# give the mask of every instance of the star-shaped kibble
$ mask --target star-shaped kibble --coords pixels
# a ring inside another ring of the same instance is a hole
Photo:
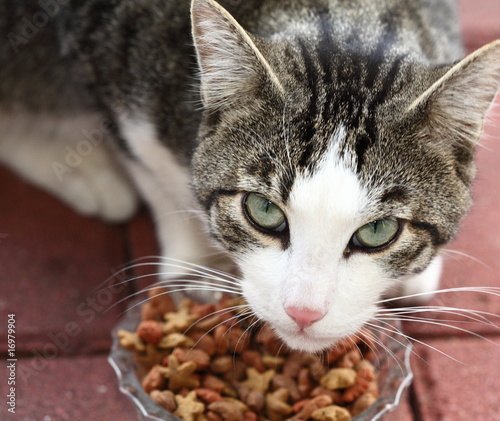
[[[138,334],[134,332],[130,332],[126,330],[118,330],[117,334],[119,341],[120,345],[126,349],[132,351],[142,352],[146,350],[146,346],[144,342],[139,338]]]
[[[251,390],[255,390],[259,391],[263,393],[267,391],[269,387],[269,383],[275,374],[275,370],[268,370],[263,373],[258,372],[254,367],[248,367],[247,370],[247,380],[243,381],[242,384],[247,387]]]
[[[136,352],[135,357],[136,362],[149,368],[157,364],[160,364],[165,356],[168,354],[168,351],[157,348],[154,344],[146,344],[145,348],[143,352]]]
[[[266,405],[268,417],[271,419],[281,419],[283,415],[287,415],[293,412],[292,406],[288,404],[289,391],[285,388],[280,388],[275,391],[266,395]]]
[[[168,367],[161,368],[160,371],[165,377],[169,379],[169,389],[175,392],[184,387],[191,389],[199,387],[199,380],[192,376],[197,367],[195,361],[188,361],[182,364],[180,364],[176,357],[171,354],[168,358]]]
[[[203,413],[205,409],[204,403],[199,402],[196,398],[196,391],[190,391],[185,398],[181,395],[176,395],[175,398],[177,404],[177,408],[174,412],[174,415],[180,418],[185,421],[195,421],[197,416]]]
[[[164,336],[158,344],[157,347],[164,349],[171,349],[179,346],[180,347],[191,348],[195,344],[194,340],[178,332],[174,332]]]
[[[174,332],[183,332],[192,325],[192,323],[198,319],[198,316],[190,313],[190,308],[186,305],[180,306],[177,312],[169,312],[164,315],[166,322],[163,327],[163,333],[168,334]]]

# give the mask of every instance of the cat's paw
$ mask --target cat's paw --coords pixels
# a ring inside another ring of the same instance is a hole
[[[87,165],[85,169],[78,170],[66,176],[64,180],[58,184],[53,185],[53,193],[78,212],[87,216],[98,217],[108,222],[121,222],[130,218],[136,211],[138,204],[138,197],[134,188],[121,172],[112,164],[108,166],[97,166],[92,168]]]
[[[71,119],[49,118],[39,115],[21,114],[2,119],[0,149],[0,160],[30,182],[49,192],[80,213],[89,216],[99,217],[107,221],[118,222],[126,220],[135,212],[138,204],[138,196],[132,184],[128,179],[107,146],[112,139],[108,139],[106,130],[97,130],[102,124],[103,120],[100,115],[84,115]]]

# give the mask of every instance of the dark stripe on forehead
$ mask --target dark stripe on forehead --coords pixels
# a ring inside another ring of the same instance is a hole
[[[393,28],[389,26],[384,28],[385,29],[383,33],[378,40],[377,45],[373,52],[368,57],[367,75],[364,82],[365,86],[369,89],[373,89],[375,85],[376,81],[379,76],[381,72],[381,64],[386,60],[386,56],[387,52],[390,47],[394,42],[394,35]]]
[[[357,166],[356,170],[358,174],[359,174],[364,164],[364,158],[366,150],[370,147],[373,142],[373,138],[366,134],[360,134],[356,137],[355,150],[357,161]],[[376,128],[374,127],[370,127],[372,134],[373,135]]]
[[[298,122],[299,132],[299,136],[301,136],[300,142],[304,147],[301,156],[298,161],[299,167],[306,167],[310,165],[312,156],[315,150],[312,140],[316,132],[317,124],[316,124],[318,108],[318,102],[319,98],[318,91],[320,88],[319,84],[318,71],[315,61],[311,55],[309,48],[303,40],[298,40],[299,46],[304,63],[304,70],[307,83],[307,87],[309,95],[309,101],[306,109],[304,109],[300,115],[301,121]]]
[[[406,54],[396,57],[391,64],[389,69],[381,81],[381,85],[373,99],[370,104],[370,109],[372,109],[383,104],[390,92],[393,96],[397,92],[396,87],[397,77],[401,69],[403,61],[407,56]]]
[[[398,11],[396,6],[396,10],[391,10],[381,17],[381,25],[383,32],[378,39],[376,47],[371,54],[367,56],[365,65],[366,71],[366,75],[363,82],[365,87],[374,94],[367,97],[365,108],[367,111],[363,117],[364,134],[359,135],[356,140],[355,149],[357,156],[357,172],[360,172],[365,162],[364,155],[369,148],[377,139],[378,135],[378,131],[375,118],[377,108],[385,101],[389,93],[394,86],[395,80],[401,66],[402,57],[398,57],[390,66],[389,71],[384,71],[387,60],[387,51],[391,51],[393,45],[395,41],[395,35],[397,31],[396,24],[401,20],[396,18]]]
[[[320,23],[320,41],[317,47],[317,53],[323,69],[322,80],[322,84],[327,94],[326,97],[331,97],[331,92],[334,86],[339,83],[337,71],[332,64],[339,55],[339,49],[338,42],[332,36],[331,24],[328,19],[321,18]],[[327,101],[323,106],[321,112],[321,122],[325,123],[331,121],[336,114],[338,105],[331,101]]]
[[[407,190],[405,187],[401,186],[396,186],[386,190],[382,196],[381,195],[380,202],[383,203],[395,201],[400,201],[404,200],[408,197]]]
[[[330,24],[327,19],[321,18],[320,23],[320,37],[321,39],[316,49],[319,57],[320,57],[322,65],[324,66],[323,81],[323,86],[328,87],[332,86],[333,82],[332,75],[333,71],[329,65],[333,58],[337,56],[339,51],[338,44],[332,37],[332,32],[330,26]]]
[[[316,112],[318,80],[314,61],[310,53],[309,48],[303,40],[299,38],[298,42],[301,52],[301,56],[304,61],[304,68],[305,78],[307,83],[308,91],[310,95],[308,107],[305,111],[309,112],[311,117],[315,116]]]
[[[368,110],[366,114],[363,118],[361,134],[356,137],[355,149],[357,156],[357,173],[361,172],[363,166],[365,161],[365,157],[366,151],[378,140],[378,129],[376,119],[376,114],[377,110],[387,99],[390,94],[394,95],[396,92],[396,80],[401,68],[406,55],[402,55],[394,59],[385,75],[382,73],[382,69],[379,69],[379,77],[384,76],[379,85],[373,88],[374,92],[373,97],[367,99],[366,109]]]

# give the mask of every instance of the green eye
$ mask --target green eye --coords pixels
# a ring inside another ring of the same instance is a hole
[[[281,232],[285,230],[286,226],[286,219],[282,210],[275,204],[260,194],[254,193],[248,193],[244,200],[245,213],[252,223],[253,223],[262,229],[270,231]]]
[[[367,248],[377,248],[385,245],[395,238],[399,230],[399,223],[397,219],[393,218],[387,218],[371,222],[363,226],[357,230],[353,237],[353,242],[355,246]]]

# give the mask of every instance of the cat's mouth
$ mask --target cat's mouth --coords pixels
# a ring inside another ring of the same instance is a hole
[[[331,348],[343,338],[336,337],[327,337],[321,336],[316,333],[310,328],[304,328],[298,327],[295,329],[286,329],[282,327],[274,326],[274,329],[277,335],[291,348],[295,350],[311,353],[320,352]]]

